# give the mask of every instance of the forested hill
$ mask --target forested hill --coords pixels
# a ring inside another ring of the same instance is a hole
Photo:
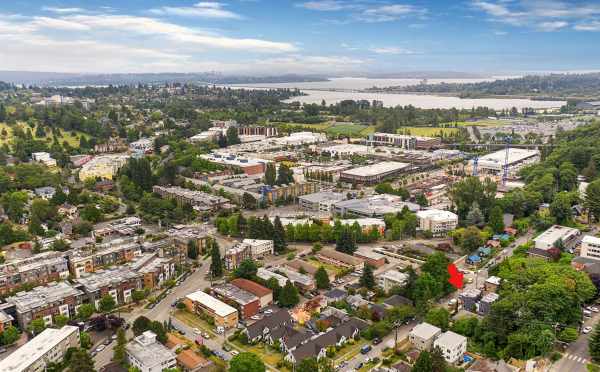
[[[431,93],[456,94],[462,97],[474,97],[503,95],[544,97],[563,98],[577,97],[582,98],[593,98],[600,97],[600,73],[588,73],[586,74],[565,74],[531,75],[520,78],[507,79],[475,83],[458,83],[424,84],[376,89],[391,92],[408,92]]]

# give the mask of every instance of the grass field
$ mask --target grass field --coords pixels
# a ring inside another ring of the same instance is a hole
[[[496,120],[484,119],[485,120],[480,120],[473,122],[460,121],[455,124],[460,127],[469,126],[481,126],[488,127],[503,126],[507,124],[505,121]],[[454,126],[454,123],[443,123],[445,124],[441,124],[441,126],[447,125],[452,126]]]
[[[276,366],[278,362],[282,361],[283,355],[265,344],[261,343],[254,345],[244,345],[237,340],[228,343],[245,352],[249,352],[253,353],[257,355],[267,364],[272,366]]]
[[[89,135],[81,132],[75,131],[74,136],[72,132],[66,132],[61,129],[58,138],[61,145],[65,140],[71,147],[78,148],[79,146],[79,139],[82,135],[87,139],[89,139]],[[0,134],[4,129],[8,134],[5,136],[0,135],[0,144],[9,143],[12,141],[13,136],[13,132],[11,127],[5,123],[0,123]],[[48,132],[45,137],[35,137],[35,130],[32,130],[35,139],[42,140],[51,141],[53,136]],[[21,128],[26,129],[31,127],[24,124],[18,124]]]
[[[458,132],[458,128],[448,128],[426,127],[403,127],[398,130],[398,133],[404,134],[408,134],[420,136],[433,136],[431,137],[439,136],[440,132],[442,132],[446,135],[452,134]]]
[[[354,137],[363,135],[362,132],[370,128],[368,126],[355,124],[341,124],[337,125],[333,124],[325,131],[329,134],[334,135],[341,135]]]
[[[331,126],[331,123],[329,122],[320,123],[316,124],[304,124],[300,123],[284,122],[275,122],[271,124],[279,125],[283,125],[299,127],[304,127],[313,129],[318,130],[325,130]]]

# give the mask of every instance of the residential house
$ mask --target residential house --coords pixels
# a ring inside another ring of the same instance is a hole
[[[156,334],[150,331],[146,331],[132,340],[126,344],[125,349],[128,363],[132,366],[137,368],[142,372],[161,372],[165,369],[173,368],[177,366],[176,354],[161,344],[156,339]]]
[[[285,309],[281,309],[270,315],[266,315],[261,319],[246,327],[243,331],[251,342],[257,342],[266,339],[272,331],[281,327],[286,327],[291,326],[293,322],[289,312]]]
[[[424,322],[415,326],[409,333],[409,339],[413,346],[418,349],[422,351],[431,351],[435,340],[441,333],[441,329],[428,323]]]
[[[459,334],[455,333],[451,331],[446,331],[437,338],[434,342],[434,348],[439,348],[446,362],[453,364],[458,362],[462,357],[467,350],[467,338]]]

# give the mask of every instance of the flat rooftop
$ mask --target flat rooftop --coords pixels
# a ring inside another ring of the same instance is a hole
[[[210,309],[216,314],[221,317],[225,317],[234,313],[238,311],[235,308],[202,291],[197,291],[187,295],[186,298],[194,302],[197,302]]]
[[[560,239],[564,239],[579,233],[579,229],[557,225],[553,225],[548,229],[534,239],[533,238],[534,242],[542,242],[550,244],[553,244]]]
[[[342,174],[346,175],[362,177],[371,177],[392,172],[397,171],[410,167],[410,164],[406,163],[396,162],[391,161],[389,162],[382,162],[367,166],[352,169],[343,171]]]
[[[258,297],[251,293],[236,286],[229,283],[224,284],[212,287],[212,290],[216,293],[220,295],[230,299],[242,305],[246,305],[253,302],[257,301]]]
[[[50,303],[60,302],[64,299],[71,296],[80,296],[84,294],[81,290],[76,289],[70,285],[64,282],[55,282],[44,286],[40,286],[26,292],[19,292],[12,296],[6,299],[6,302],[15,304],[18,311],[25,312],[44,306]]]
[[[520,162],[527,159],[540,155],[539,150],[532,150],[517,148],[509,148],[508,163],[509,165]],[[481,165],[504,165],[506,158],[506,151],[507,150],[504,149],[479,157],[478,164]]]
[[[426,210],[422,210],[417,212],[417,217],[421,218],[430,219],[435,221],[454,220],[458,220],[458,216],[450,211],[434,209],[430,209]]]
[[[322,192],[318,192],[316,193],[299,196],[298,199],[306,201],[312,203],[318,203],[326,201],[340,201],[345,199],[347,197],[343,193],[339,193],[328,191],[324,191]]]
[[[123,282],[142,277],[140,275],[128,267],[118,267],[111,269],[99,270],[94,273],[89,274],[85,274],[80,278],[76,279],[75,282],[83,285],[87,291],[92,292],[99,290],[102,288],[110,286],[116,286]]]
[[[0,362],[0,372],[19,372],[28,370],[30,366],[55,347],[61,342],[72,334],[80,332],[78,327],[66,325],[59,329],[47,328],[31,340],[16,350]]]
[[[410,334],[412,334],[422,339],[428,340],[432,338],[441,331],[441,329],[435,326],[425,322],[424,322],[415,326],[410,332]]]
[[[446,331],[437,338],[435,342],[435,345],[441,345],[448,346],[448,348],[451,348],[459,344],[467,341],[467,338],[459,334],[455,333],[451,331]]]

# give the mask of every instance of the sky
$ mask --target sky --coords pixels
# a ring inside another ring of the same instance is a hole
[[[94,73],[183,72],[215,72],[258,75],[307,74],[354,76],[366,73],[389,73],[411,71],[456,71],[495,74],[550,71],[575,71],[600,70],[600,0],[522,0],[454,0],[436,1],[414,0],[225,0],[221,1],[147,0],[0,0],[0,70]]]

